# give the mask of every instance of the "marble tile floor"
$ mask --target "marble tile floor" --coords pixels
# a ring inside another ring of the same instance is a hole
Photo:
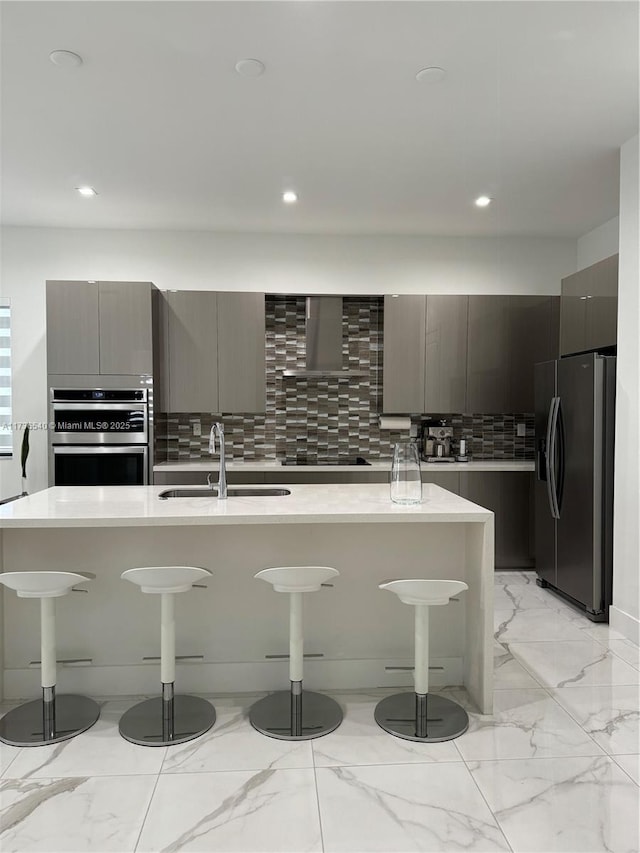
[[[4,853],[87,851],[207,851],[215,853],[230,851],[332,851],[491,851],[636,853],[640,848],[640,661],[637,648],[605,625],[594,625],[551,593],[536,587],[533,572],[496,572],[495,712],[489,717],[475,713],[461,687],[444,691],[469,708],[470,729],[457,740],[439,744],[417,744],[391,737],[375,726],[373,708],[385,691],[334,693],[346,713],[344,722],[336,732],[312,742],[290,743],[262,737],[251,728],[245,715],[255,696],[213,697],[219,717],[212,731],[198,740],[172,748],[149,749],[127,743],[118,736],[117,720],[134,699],[106,699],[97,725],[79,737],[51,747],[16,749],[0,744],[0,850]]]

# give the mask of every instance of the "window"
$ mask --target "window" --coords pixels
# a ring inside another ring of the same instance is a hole
[[[8,299],[0,299],[0,457],[11,456],[13,447],[13,435],[11,426],[11,369],[10,324],[10,305]]]

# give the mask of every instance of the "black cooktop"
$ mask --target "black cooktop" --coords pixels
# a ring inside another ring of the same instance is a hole
[[[296,465],[301,465],[318,466],[322,465],[355,466],[369,466],[372,464],[362,457],[358,456],[354,457],[344,457],[325,459],[320,460],[314,457],[308,457],[300,455],[295,457],[285,458],[280,463],[287,466]]]

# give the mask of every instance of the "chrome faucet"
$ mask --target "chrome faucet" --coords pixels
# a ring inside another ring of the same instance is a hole
[[[216,452],[215,441],[216,433],[218,437],[220,464],[219,468],[218,491],[218,500],[227,499],[226,467],[225,462],[225,451],[224,428],[222,422],[214,422],[212,425],[209,438],[209,451],[212,455]],[[207,480],[210,488],[214,488],[212,481],[212,475],[208,474]]]

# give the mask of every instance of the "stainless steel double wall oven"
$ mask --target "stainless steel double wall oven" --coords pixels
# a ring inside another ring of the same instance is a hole
[[[152,435],[153,392],[151,384],[131,387],[133,377],[127,377],[129,386],[80,388],[50,387],[49,467],[50,485],[147,485],[150,481]]]

